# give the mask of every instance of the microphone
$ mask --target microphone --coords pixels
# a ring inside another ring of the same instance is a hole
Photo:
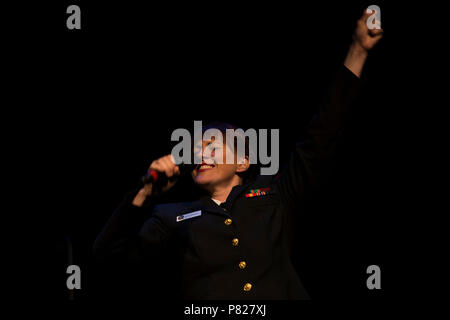
[[[173,181],[189,174],[195,169],[196,165],[194,164],[185,164],[183,163],[179,165],[180,175],[168,178],[165,173],[157,171],[151,169],[143,176],[141,180],[143,184],[148,184],[153,183],[155,189],[161,189],[166,186],[169,181]]]

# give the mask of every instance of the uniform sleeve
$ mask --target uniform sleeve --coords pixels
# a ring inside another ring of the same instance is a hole
[[[134,262],[140,262],[144,260],[158,255],[162,244],[168,235],[168,230],[164,225],[158,216],[154,214],[155,207],[151,200],[143,207],[137,207],[132,204],[132,200],[136,194],[133,192],[127,196],[109,220],[104,228],[95,241],[93,250],[95,258],[99,260],[119,259]]]
[[[298,204],[311,191],[321,185],[326,179],[333,160],[333,156],[341,139],[345,121],[351,109],[353,103],[361,87],[361,80],[345,67],[343,65],[336,75],[328,94],[318,113],[314,118],[307,130],[307,136],[305,140],[297,145],[291,157],[287,166],[280,176],[275,180],[279,191],[286,201],[292,204]]]

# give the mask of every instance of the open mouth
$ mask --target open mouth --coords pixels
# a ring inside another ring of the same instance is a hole
[[[203,163],[197,167],[197,171],[198,173],[205,172],[205,171],[213,169],[215,166],[216,165],[205,164],[207,163]]]

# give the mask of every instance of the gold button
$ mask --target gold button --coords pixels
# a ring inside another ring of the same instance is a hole
[[[246,285],[245,283],[244,290],[244,291],[248,292],[251,291],[253,286],[251,285],[253,284],[248,283]]]
[[[239,239],[236,238],[232,240],[232,242],[233,246],[237,247],[239,244]]]
[[[244,261],[240,262],[239,265],[240,269],[245,269],[247,267],[247,263]]]
[[[233,221],[230,219],[226,219],[225,222],[226,225],[229,226],[231,225]]]

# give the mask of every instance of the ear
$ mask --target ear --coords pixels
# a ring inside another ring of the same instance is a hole
[[[250,157],[246,156],[244,162],[237,165],[237,169],[236,172],[238,173],[242,173],[246,171],[250,168],[250,163],[249,158]]]

